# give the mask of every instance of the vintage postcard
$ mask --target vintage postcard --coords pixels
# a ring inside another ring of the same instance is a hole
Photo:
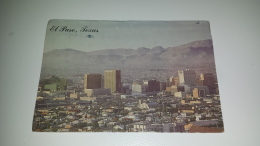
[[[36,132],[131,132],[186,133],[220,133],[224,130],[220,98],[215,65],[213,46],[209,22],[205,21],[105,21],[83,20],[50,20],[47,25],[41,71],[32,126],[32,130]]]

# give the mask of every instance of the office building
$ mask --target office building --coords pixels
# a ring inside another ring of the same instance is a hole
[[[215,78],[214,74],[210,73],[206,73],[202,74],[201,72],[200,76],[200,80],[204,80],[203,81],[204,86],[214,86],[215,84]]]
[[[202,74],[201,72],[200,76],[200,80],[204,81],[203,82],[203,86],[205,86],[209,87],[210,92],[211,94],[215,94],[216,92],[216,90],[218,87],[216,83],[215,75],[212,73],[206,73]]]
[[[159,92],[160,90],[160,82],[155,80],[149,80],[148,83],[148,91],[151,92]]]
[[[160,82],[160,91],[162,91],[166,90],[166,82]]]
[[[84,77],[84,90],[87,89],[96,89],[101,88],[101,83],[102,75],[100,74],[85,74]]]
[[[179,83],[181,85],[187,85],[192,86],[196,85],[196,78],[195,71],[193,70],[186,69],[184,70],[180,70],[178,71]]]
[[[175,77],[174,80],[175,85],[179,85],[179,77]]]
[[[148,80],[144,80],[143,83],[144,88],[143,92],[148,92]]]
[[[116,93],[120,93],[121,91],[121,70],[105,70],[104,77],[104,88],[109,88],[111,90],[111,94]]]
[[[204,80],[198,79],[196,81],[196,86],[204,86]]]
[[[145,88],[143,85],[135,82],[132,84],[132,93],[141,93],[145,90],[142,88]]]
[[[169,86],[175,85],[175,78],[174,77],[170,77],[169,82]]]

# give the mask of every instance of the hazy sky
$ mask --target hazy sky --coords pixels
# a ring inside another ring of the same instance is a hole
[[[45,40],[44,53],[56,49],[62,49],[71,48],[76,50],[87,51],[85,52],[96,50],[110,49],[121,48],[132,49],[136,49],[140,47],[152,48],[157,46],[161,46],[165,48],[172,47],[198,40],[212,39],[211,38],[209,23],[205,21],[199,21],[201,22],[193,21],[100,21],[60,20],[50,20],[47,27]],[[83,26],[88,28],[86,29],[98,29],[98,32],[80,32]],[[65,27],[70,30],[74,29],[74,32],[60,31],[60,30]]]

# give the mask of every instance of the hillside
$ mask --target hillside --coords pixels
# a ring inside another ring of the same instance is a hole
[[[214,54],[213,51],[212,40],[203,40],[201,41],[196,41],[176,47],[164,48],[160,46],[157,46],[153,48],[147,48],[141,47],[137,49],[125,49],[121,48],[117,49],[100,50],[89,52],[85,52],[79,51],[72,49],[64,49],[54,50],[43,54],[42,72],[42,76],[48,76],[52,75],[61,76],[65,76],[78,74],[93,73],[103,73],[105,69],[117,69],[122,70],[122,79],[131,78],[145,78],[155,77],[161,80],[165,78],[176,74],[178,70],[187,68],[194,69],[197,73],[204,72],[215,72]]]

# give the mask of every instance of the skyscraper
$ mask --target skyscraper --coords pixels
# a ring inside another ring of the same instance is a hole
[[[166,90],[166,82],[160,82],[160,91]]]
[[[156,92],[160,91],[160,82],[155,80],[149,80],[148,83],[148,91],[151,92]]]
[[[216,90],[218,87],[216,83],[215,75],[212,73],[206,73],[202,74],[201,72],[200,76],[200,80],[204,81],[203,82],[203,85],[206,86],[208,86],[211,94],[215,94],[216,92]]]
[[[196,78],[195,71],[193,70],[186,69],[184,70],[179,70],[178,73],[179,81],[180,85],[188,85],[192,86],[196,85]]]
[[[214,86],[215,84],[215,77],[213,73],[206,73],[202,74],[201,72],[200,76],[200,80],[204,80],[203,81],[204,86]]]
[[[121,70],[105,70],[104,77],[104,88],[110,88],[111,92],[111,94],[118,92],[121,92]]]
[[[169,82],[169,86],[175,85],[175,78],[174,77],[170,77]]]
[[[169,86],[176,85],[180,84],[179,83],[179,77],[174,77],[176,78],[172,77],[169,79]]]
[[[96,89],[101,88],[101,83],[102,75],[100,74],[85,74],[84,79],[84,90],[87,89]]]

